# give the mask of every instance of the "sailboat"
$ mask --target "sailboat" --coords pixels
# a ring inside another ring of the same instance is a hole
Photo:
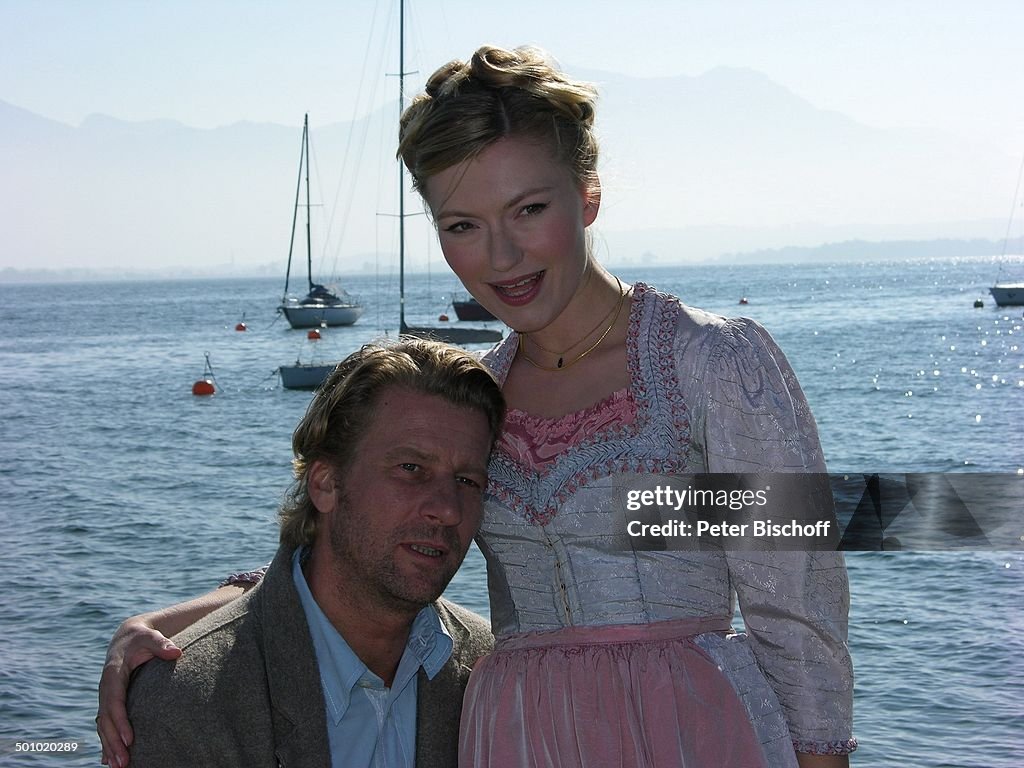
[[[363,314],[364,308],[358,301],[342,290],[333,293],[323,285],[313,282],[311,250],[309,175],[309,139],[308,114],[305,114],[304,124],[292,227],[292,236],[289,248],[284,294],[278,310],[284,314],[292,328],[315,328],[325,326],[348,326],[354,324]],[[289,294],[289,283],[298,213],[302,188],[303,173],[305,176],[306,240],[308,293],[303,299]]]
[[[493,343],[502,339],[502,331],[493,329],[480,327],[456,327],[412,326],[407,324],[405,318],[405,286],[404,275],[405,253],[405,167],[399,158],[399,277],[400,309],[399,330],[400,334],[433,339],[454,344]],[[404,111],[404,78],[405,74],[404,61],[404,0],[400,0],[399,37],[399,117]]]
[[[400,299],[399,334],[432,339],[458,345],[494,343],[501,340],[502,332],[496,329],[481,327],[454,327],[412,326],[405,322],[405,283],[404,276],[405,254],[405,167],[399,159],[399,289]],[[316,389],[335,367],[336,363],[317,361],[306,363],[297,360],[294,365],[283,365],[278,369],[284,389]],[[404,111],[404,0],[400,0],[399,49],[399,115]],[[308,204],[308,127],[304,131],[303,157],[306,163],[307,199]],[[315,286],[310,277],[311,295]],[[297,189],[296,212],[298,207],[299,193]],[[302,168],[300,163],[300,188]]]
[[[1008,248],[1009,240],[1004,240],[1003,254],[1000,259],[1000,266],[995,283],[988,289],[998,307],[1013,306],[1024,306],[1024,280],[1010,280],[1001,278],[1006,261],[1006,252]],[[1024,252],[1024,236],[1018,242]]]
[[[1014,214],[1016,213],[1018,197],[1021,187],[1021,183],[1024,178],[1024,159],[1022,157],[1013,204],[1003,243],[1003,251],[1000,261],[1000,270],[994,285],[989,290],[997,306],[1024,306],[1024,281],[1019,280],[1011,281],[1003,281],[1001,277],[1006,255],[1010,241],[1010,235],[1013,225]],[[1024,249],[1024,236],[1019,242]]]
[[[1024,281],[1014,283],[998,282],[989,289],[992,296],[998,306],[1024,306]]]

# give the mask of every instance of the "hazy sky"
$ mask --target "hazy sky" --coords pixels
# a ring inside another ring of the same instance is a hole
[[[867,124],[884,127],[927,126],[985,140],[1018,157],[1024,147],[1024,2],[1016,0],[865,0],[859,3],[813,0],[518,0],[504,3],[476,0],[407,0],[409,66],[426,73],[449,58],[466,56],[481,42],[542,44],[568,67],[598,68],[628,74],[699,74],[718,65],[753,67],[822,108],[838,110]],[[312,110],[320,123],[351,118],[351,103],[368,51],[377,57],[383,37],[396,38],[394,0],[0,0],[0,98],[42,115],[75,125],[95,111],[124,119],[172,118],[201,129],[246,120],[295,124],[297,114]],[[413,75],[411,91],[422,83],[423,75]],[[395,71],[394,53],[384,63]]]
[[[703,177],[687,171],[692,158],[673,136],[674,124],[660,126],[668,144],[634,172],[628,153],[655,133],[637,106],[601,103],[598,123],[615,111],[620,141],[610,152],[627,171],[620,207],[606,205],[600,223],[605,232],[620,231],[640,250],[705,256],[747,249],[850,239],[1000,238],[1024,147],[1024,0],[731,0],[519,0],[505,4],[480,0],[406,0],[406,92],[418,93],[430,71],[451,58],[465,58],[482,43],[539,45],[551,51],[571,73],[603,71],[634,76],[697,76],[722,65],[756,70],[821,110],[834,110],[868,127],[900,131],[902,167],[882,155],[865,159],[862,174],[840,144],[803,168],[788,167],[756,147],[757,125],[728,124],[737,137],[719,166],[705,163]],[[349,120],[394,97],[396,82],[382,74],[397,72],[398,0],[0,0],[0,100],[75,127],[95,112],[130,121],[171,119],[202,130],[249,120],[297,127],[308,110],[313,127]],[[276,230],[261,228],[272,215],[257,196],[283,195],[290,183],[258,179],[234,198],[249,207],[232,220],[208,214],[218,199],[187,193],[160,204],[190,180],[140,176],[148,185],[122,220],[102,219],[101,201],[123,199],[123,188],[104,187],[102,175],[40,177],[31,158],[11,157],[19,171],[0,180],[0,266],[109,266],[137,261],[143,251],[158,265],[188,257],[199,263],[235,250],[256,265],[280,257]],[[664,244],[640,245],[629,229],[648,224],[776,227],[775,240],[757,230],[742,238],[680,241],[672,234]],[[801,217],[841,229],[807,231],[797,238]],[[937,149],[936,136],[950,138],[958,157]],[[976,222],[973,228],[941,227],[962,218]],[[744,177],[734,166],[765,166]],[[654,179],[670,165],[677,178]]]

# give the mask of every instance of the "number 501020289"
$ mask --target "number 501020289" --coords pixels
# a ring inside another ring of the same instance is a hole
[[[76,742],[47,741],[16,741],[14,745],[16,752],[76,752],[80,745]]]

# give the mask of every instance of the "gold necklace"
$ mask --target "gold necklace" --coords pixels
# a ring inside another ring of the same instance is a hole
[[[614,305],[605,316],[599,320],[597,324],[592,328],[578,340],[562,351],[555,351],[544,346],[534,338],[527,335],[532,343],[542,350],[550,354],[559,356],[560,361],[568,351],[580,344],[595,333],[609,318],[615,310]],[[617,277],[618,287],[618,291],[621,297],[621,283]],[[586,282],[583,287],[586,288]],[[589,282],[589,273],[588,278],[587,282]]]
[[[524,359],[538,369],[555,372],[565,370],[580,361],[596,349],[605,339],[617,323],[625,299],[629,291],[623,292],[620,279],[616,278],[618,285],[619,298],[614,310],[614,318],[597,340],[583,352],[567,363],[564,362],[564,358],[560,355],[556,367],[544,366],[531,358],[525,351],[522,341],[524,334],[519,333],[520,339],[519,349]],[[607,314],[604,319],[580,340],[585,339],[596,331],[608,316]],[[530,340],[540,348],[553,354],[559,354],[547,349],[531,338]],[[566,349],[571,349],[580,343],[579,341]]]

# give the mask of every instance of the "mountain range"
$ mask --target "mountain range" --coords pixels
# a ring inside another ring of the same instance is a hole
[[[718,68],[696,77],[637,78],[602,72],[581,73],[599,87],[598,127],[602,140],[602,209],[595,229],[597,248],[608,263],[670,263],[847,241],[986,240],[996,244],[1003,235],[1019,159],[938,131],[869,127],[839,113],[822,110],[754,70]],[[75,128],[0,102],[0,268],[209,270],[283,273],[295,199],[302,115],[291,126],[242,122],[213,129],[197,129],[172,121],[129,122],[102,115],[90,116]],[[395,269],[398,169],[394,154],[397,102],[349,122],[318,126],[312,112],[313,214],[318,271],[334,273]],[[424,215],[408,219],[409,261],[413,270],[442,263]],[[410,193],[407,210],[423,210]]]

